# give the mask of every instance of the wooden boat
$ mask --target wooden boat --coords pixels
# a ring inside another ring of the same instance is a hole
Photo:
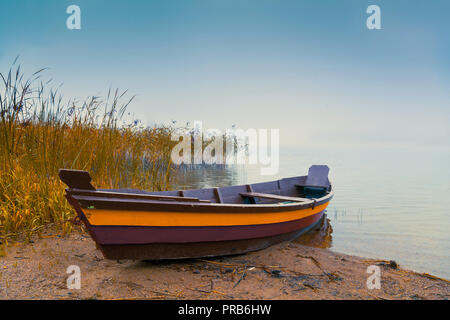
[[[328,177],[329,167],[316,165],[310,168],[307,176],[300,176],[268,182],[226,187],[176,191],[152,192],[118,189],[97,189],[92,186],[90,174],[85,171],[61,169],[59,175],[62,181],[67,185],[66,198],[76,211],[79,219],[83,222],[94,241],[107,259],[154,260],[205,257],[238,254],[261,249],[279,242],[293,239],[314,227],[321,219],[333,195]]]

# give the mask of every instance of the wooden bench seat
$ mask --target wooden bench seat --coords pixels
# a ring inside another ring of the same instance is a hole
[[[323,186],[311,185],[295,184],[296,187],[303,188],[307,187],[312,188],[318,188],[327,189],[328,187]]]
[[[284,201],[302,202],[309,201],[313,201],[313,199],[303,198],[297,197],[293,197],[270,194],[262,193],[250,192],[246,192],[248,193],[240,193],[240,195],[244,197],[255,198],[263,198]]]
[[[190,202],[194,202],[211,203],[211,200],[202,200],[195,197],[170,196],[153,194],[131,193],[126,193],[110,191],[87,190],[75,189],[69,189],[68,192],[72,195],[80,198],[84,197],[83,200],[85,200],[89,197],[114,198],[134,199],[145,200],[169,201]]]

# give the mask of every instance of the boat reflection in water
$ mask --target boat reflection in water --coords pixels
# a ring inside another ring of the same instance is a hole
[[[318,225],[314,228],[296,239],[292,241],[302,245],[309,246],[319,248],[331,248],[332,244],[332,235],[333,229],[331,225],[330,220],[325,214]]]

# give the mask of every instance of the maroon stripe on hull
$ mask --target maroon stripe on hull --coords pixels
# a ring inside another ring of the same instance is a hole
[[[297,220],[279,223],[257,225],[235,226],[184,227],[118,226],[90,226],[91,230],[95,234],[95,238],[98,243],[104,245],[113,245],[163,243],[186,243],[239,240],[257,238],[269,237],[305,229],[319,221],[325,212],[322,211],[313,215]]]
[[[293,240],[311,229],[319,223],[320,220],[305,228],[291,232],[268,237],[238,240],[201,242],[189,243],[161,243],[139,244],[111,245],[99,245],[106,259],[157,260],[178,259],[234,255],[263,249],[280,242]]]

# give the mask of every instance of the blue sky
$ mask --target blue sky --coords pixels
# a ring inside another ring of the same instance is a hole
[[[62,91],[65,96],[82,98],[89,95],[105,95],[110,86],[128,90],[137,97],[128,109],[146,124],[203,120],[204,127],[227,128],[234,124],[243,128],[280,128],[281,145],[296,148],[307,146],[329,147],[385,146],[422,149],[449,149],[450,95],[450,1],[349,1],[225,0],[93,1],[50,1],[0,0],[0,71],[5,72],[16,56],[20,54],[20,64],[30,73],[43,67],[51,68],[46,73],[56,84],[63,83]],[[66,7],[76,3],[81,9],[81,30],[67,30],[66,25]],[[376,3],[381,9],[381,30],[367,30],[366,25],[366,7]]]

